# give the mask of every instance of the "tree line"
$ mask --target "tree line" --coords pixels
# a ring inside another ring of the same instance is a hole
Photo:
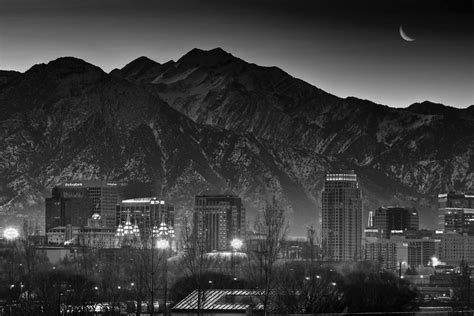
[[[381,270],[377,265],[365,262],[353,263],[338,269],[312,258],[302,261],[286,261],[279,258],[282,242],[286,237],[288,226],[284,211],[273,203],[267,206],[258,215],[253,227],[257,237],[246,241],[246,250],[229,256],[215,256],[205,252],[204,241],[197,238],[193,220],[186,221],[181,238],[180,252],[171,255],[163,250],[127,247],[110,250],[92,249],[84,247],[71,248],[72,253],[54,265],[47,260],[45,253],[39,250],[33,239],[25,238],[12,242],[3,249],[0,255],[1,280],[0,295],[4,315],[50,315],[67,314],[86,315],[100,309],[104,315],[117,315],[122,311],[139,313],[152,311],[151,292],[159,303],[156,312],[167,312],[175,304],[194,291],[198,291],[197,314],[201,313],[208,289],[258,289],[260,293],[248,303],[254,314],[284,314],[334,312],[374,312],[409,311],[415,308],[416,289],[390,272]],[[315,242],[309,238],[308,243]]]

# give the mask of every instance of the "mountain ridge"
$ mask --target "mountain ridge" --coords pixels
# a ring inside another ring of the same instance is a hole
[[[0,210],[7,213],[40,214],[44,211],[42,201],[52,186],[59,181],[87,178],[107,179],[130,183],[141,182],[148,183],[154,193],[176,203],[179,215],[192,210],[193,196],[204,189],[222,189],[228,186],[242,196],[252,215],[263,206],[266,195],[274,192],[292,217],[294,232],[303,233],[305,223],[312,222],[318,225],[320,218],[320,195],[325,171],[352,168],[358,173],[364,197],[364,213],[384,203],[418,207],[424,228],[435,225],[435,197],[438,192],[450,189],[473,189],[474,144],[470,137],[474,132],[474,128],[469,115],[451,114],[468,112],[442,108],[435,113],[424,113],[428,104],[398,109],[351,97],[342,99],[325,92],[274,67],[261,67],[232,56],[221,49],[212,51],[193,50],[176,61],[159,64],[145,57],[139,57],[122,68],[108,73],[80,59],[66,58],[35,66],[23,74],[10,75],[5,86],[0,85],[0,108],[6,115],[1,118],[0,173]]]

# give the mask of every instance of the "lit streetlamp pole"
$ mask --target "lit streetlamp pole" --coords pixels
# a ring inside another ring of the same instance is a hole
[[[241,247],[242,249],[243,244],[242,240],[238,239],[239,238],[234,238],[231,242],[232,251],[231,256],[231,272],[233,277],[235,278],[235,266],[234,257],[236,252],[240,251]]]
[[[60,291],[58,293],[58,314],[59,316],[62,315],[61,308],[61,298],[64,294]]]
[[[167,250],[169,247],[169,241],[166,239],[160,239],[157,244],[158,248],[162,250],[164,254],[164,315],[166,315],[166,311],[167,307],[166,305],[167,297]]]
[[[11,241],[12,241],[18,238],[19,237],[19,233],[17,229],[12,227],[9,227],[5,229],[3,235],[6,240]]]
[[[13,282],[14,250],[14,242],[18,237],[19,239],[19,232],[16,228],[10,227],[6,227],[3,233],[3,237],[7,240],[8,244],[10,247],[10,258],[9,279],[9,283],[11,284],[10,289],[10,300],[12,300],[12,293],[15,286],[14,286]]]
[[[164,310],[164,316],[168,315],[167,314],[167,269],[168,251],[171,247],[171,240],[175,238],[175,233],[173,227],[168,228],[168,227],[163,221],[160,225],[159,232],[160,239],[157,244],[157,247],[163,251],[164,257],[164,307],[163,312]]]
[[[154,214],[156,211],[156,206],[160,202],[154,198],[150,201],[151,206],[150,209],[150,224],[153,225],[151,237],[151,244],[150,248],[151,252],[151,311],[150,315],[153,316],[154,314],[154,270],[155,272],[154,263],[154,258],[155,238],[159,236],[158,235],[159,232],[157,227],[154,222]]]

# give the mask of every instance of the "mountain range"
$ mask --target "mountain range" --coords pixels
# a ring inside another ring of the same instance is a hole
[[[474,189],[474,107],[459,109],[429,102],[416,103],[404,108],[393,108],[353,97],[339,98],[290,75],[276,67],[262,67],[237,58],[219,48],[208,51],[193,49],[178,60],[160,64],[146,57],[137,58],[122,68],[107,73],[86,61],[71,57],[63,57],[45,64],[36,65],[25,72],[0,71],[0,210],[4,215],[44,217],[44,201],[54,184],[81,179],[100,179],[122,183],[134,187],[126,196],[151,194],[160,196],[174,203],[180,215],[193,210],[194,195],[204,190],[220,191],[229,189],[242,197],[249,214],[249,221],[271,195],[275,195],[288,214],[292,234],[304,235],[306,224],[320,224],[320,198],[325,172],[351,168],[357,173],[363,196],[364,214],[382,205],[401,205],[419,209],[422,228],[434,228],[436,221],[436,198],[438,193],[450,190],[470,191]]]

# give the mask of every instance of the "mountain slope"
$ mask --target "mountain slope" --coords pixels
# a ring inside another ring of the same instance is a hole
[[[437,219],[434,210],[436,193],[451,188],[464,190],[473,188],[474,126],[470,110],[459,110],[438,105],[432,109],[427,102],[404,109],[394,109],[356,98],[340,99],[291,76],[276,67],[262,67],[247,63],[220,49],[205,51],[194,49],[177,61],[159,64],[143,56],[108,75],[95,66],[74,58],[61,58],[46,65],[36,65],[24,74],[8,74],[0,91],[0,110],[4,113],[0,119],[0,210],[6,213],[33,213],[42,216],[44,198],[55,183],[83,178],[111,180],[126,183],[149,182],[153,192],[174,202],[181,213],[192,209],[193,196],[204,189],[222,189],[229,187],[243,197],[250,214],[261,208],[267,195],[274,192],[291,215],[293,233],[304,234],[304,224],[318,222],[324,172],[338,169],[354,169],[358,173],[363,194],[365,212],[382,204],[415,206],[421,210],[423,227],[431,227]]]
[[[413,194],[420,194],[432,200],[438,192],[449,189],[468,190],[473,188],[474,120],[471,109],[461,110],[427,102],[413,105],[406,109],[394,109],[355,98],[338,98],[289,75],[275,67],[262,67],[248,63],[219,49],[205,51],[194,49],[163,71],[145,85],[153,93],[159,96],[173,107],[196,122],[212,126],[217,126],[239,133],[251,133],[258,138],[268,142],[275,148],[293,147],[322,155],[332,161],[341,161],[353,166],[373,169],[406,188]],[[298,178],[299,183],[311,181],[303,176]]]
[[[82,179],[104,179],[127,183],[143,182],[152,184],[154,194],[163,196],[174,202],[180,211],[190,210],[196,193],[206,189],[221,189],[230,184],[243,196],[250,211],[261,208],[270,188],[274,187],[280,190],[285,205],[300,204],[311,208],[312,202],[305,193],[301,185],[293,181],[275,160],[273,153],[252,135],[241,135],[215,127],[207,127],[195,123],[137,85],[103,72],[98,68],[74,58],[62,58],[45,65],[37,65],[21,76],[17,83],[6,88],[0,94],[0,109],[5,115],[1,118],[0,147],[0,200],[3,213],[33,214],[42,218],[44,209],[43,202],[52,186],[61,182]]]

